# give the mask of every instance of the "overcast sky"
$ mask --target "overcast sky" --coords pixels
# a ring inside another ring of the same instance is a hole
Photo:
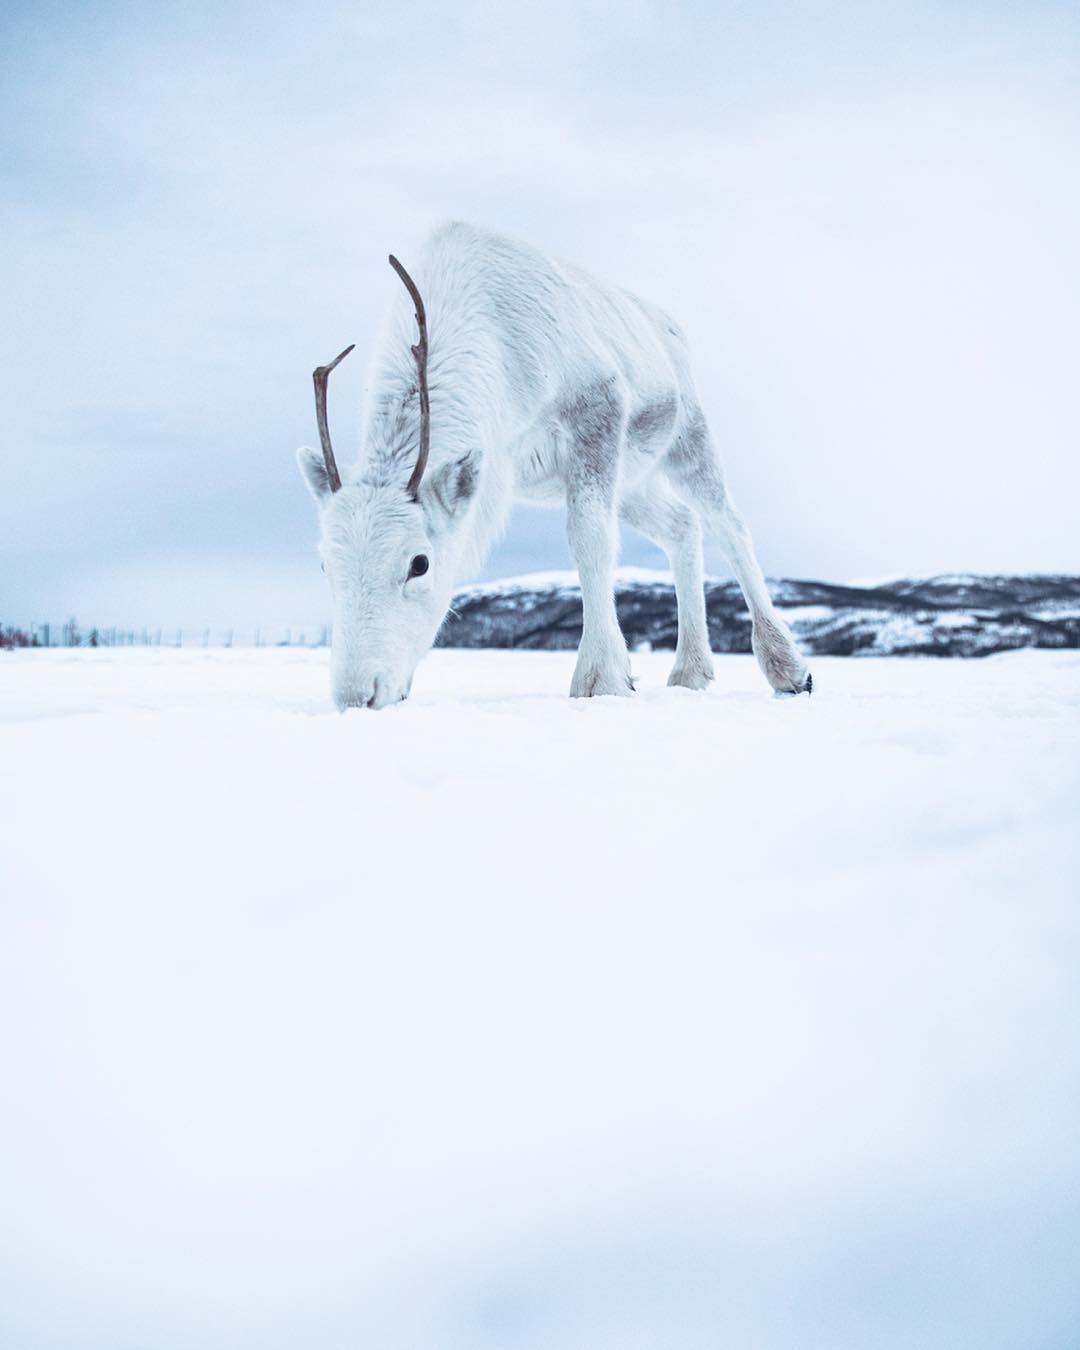
[[[596,3],[592,0],[441,4],[45,3],[4,5],[0,58],[2,401],[6,424],[0,466],[0,619],[136,624],[317,622],[328,612],[315,551],[315,512],[294,468],[294,447],[315,439],[310,370],[352,340],[360,354],[339,371],[330,409],[341,460],[353,458],[365,359],[395,280],[384,259],[391,248],[407,262],[432,224],[457,216],[518,234],[664,304],[688,329],[704,401],[767,573],[836,579],[946,570],[1080,569],[1080,360],[1080,8],[1075,4]],[[485,576],[568,565],[561,513],[521,509]],[[627,535],[625,561],[656,564],[652,548]]]

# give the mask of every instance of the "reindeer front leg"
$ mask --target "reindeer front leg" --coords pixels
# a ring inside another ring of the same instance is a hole
[[[570,550],[579,573],[583,605],[583,632],[570,691],[572,697],[630,694],[633,690],[626,647],[615,609],[613,575],[618,539],[616,488],[624,412],[611,381],[602,381],[568,409],[566,422],[572,438],[567,471],[567,527]]]

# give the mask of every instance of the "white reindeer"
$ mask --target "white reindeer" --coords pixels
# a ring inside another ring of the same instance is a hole
[[[678,638],[669,684],[700,690],[713,678],[704,600],[701,523],[714,530],[733,567],[752,615],[752,648],[773,690],[787,694],[810,691],[813,683],[785,625],[774,609],[745,524],[732,504],[694,387],[684,335],[661,309],[518,241],[454,222],[431,235],[415,274],[425,296],[393,256],[390,260],[408,290],[394,307],[373,371],[359,462],[342,482],[333,454],[326,416],[327,376],[352,347],[314,374],[321,450],[299,449],[298,465],[321,511],[321,554],[333,597],[332,692],[338,706],[382,707],[408,697],[416,665],[433,643],[457,583],[479,566],[507,521],[514,499],[566,504],[569,546],[581,577],[583,631],[570,690],[571,696],[624,695],[632,691],[627,652],[616,614],[612,580],[620,518],[659,544],[672,562],[678,610]],[[414,311],[420,342],[411,346]]]

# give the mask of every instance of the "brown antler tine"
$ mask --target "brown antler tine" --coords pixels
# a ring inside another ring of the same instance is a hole
[[[406,489],[409,494],[415,498],[428,461],[430,442],[430,410],[427,379],[428,342],[425,308],[417,287],[399,260],[392,254],[388,256],[390,263],[406,287],[413,301],[419,332],[419,342],[411,348],[417,366],[420,407],[420,435],[418,456]]]
[[[327,388],[329,375],[336,367],[354,348],[356,344],[351,344],[327,365],[316,368],[313,374],[315,393],[317,422],[328,481],[332,492],[340,490],[342,483],[332,448],[327,417]]]

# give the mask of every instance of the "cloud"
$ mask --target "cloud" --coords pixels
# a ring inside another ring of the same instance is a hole
[[[313,522],[291,460],[294,445],[311,439],[310,368],[353,339],[360,358],[336,376],[335,419],[345,448],[381,310],[394,283],[383,259],[391,246],[406,256],[434,221],[459,215],[515,232],[656,299],[681,317],[692,338],[703,399],[767,571],[834,576],[957,568],[1079,567],[1070,504],[1079,489],[1071,363],[1078,333],[1080,192],[1072,168],[1080,140],[1076,17],[1053,6],[969,10],[952,7],[558,5],[330,6],[314,21],[286,5],[12,12],[8,44],[20,57],[5,79],[4,290],[14,319],[0,338],[0,378],[9,434],[0,472],[0,602],[6,612],[67,611],[72,577],[87,567],[142,570],[152,557],[198,559],[272,555],[295,577],[306,567]],[[521,516],[487,571],[558,565],[565,557],[560,516]]]

